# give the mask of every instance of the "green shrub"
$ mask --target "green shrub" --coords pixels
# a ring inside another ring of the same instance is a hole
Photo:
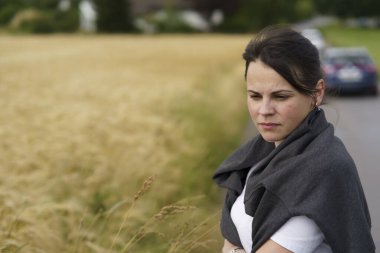
[[[19,4],[15,3],[11,4],[8,4],[0,8],[0,25],[7,25],[15,15],[20,9],[21,7]]]
[[[171,10],[163,12],[163,18],[152,18],[151,20],[152,24],[154,24],[157,29],[158,32],[169,33],[189,33],[196,32],[196,30],[185,23],[181,18],[178,12],[173,10]]]
[[[77,9],[72,9],[68,11],[63,12],[58,10],[53,12],[47,11],[40,11],[31,9],[27,9],[17,13],[12,21],[10,26],[13,31],[19,31],[29,33],[43,33],[66,32],[74,32],[78,29],[79,23],[79,15]]]
[[[78,30],[79,24],[79,13],[77,9],[69,9],[71,10],[65,12],[59,11],[55,12],[54,17],[54,30],[60,32],[74,32]]]
[[[105,0],[93,0],[96,7],[97,13],[97,27],[98,31],[103,32],[112,33],[129,32],[134,30],[133,20],[131,12],[130,7],[129,1],[125,0],[111,0],[113,1]]]

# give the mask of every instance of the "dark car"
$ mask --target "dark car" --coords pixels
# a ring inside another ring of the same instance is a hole
[[[327,92],[334,94],[365,94],[376,95],[378,94],[377,75],[377,70],[375,65],[367,50],[364,48],[337,48],[327,48],[324,53],[322,59],[322,65],[324,73],[325,73],[326,87]]]

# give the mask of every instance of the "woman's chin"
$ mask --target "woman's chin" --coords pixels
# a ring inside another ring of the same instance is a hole
[[[261,135],[263,139],[267,142],[274,143],[280,142],[281,140],[282,139],[274,136],[268,136],[261,134],[263,135]]]

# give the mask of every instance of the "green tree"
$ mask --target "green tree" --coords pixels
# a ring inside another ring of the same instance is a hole
[[[228,31],[235,32],[242,32],[261,29],[265,26],[281,23],[286,23],[293,22],[310,17],[314,13],[313,5],[311,0],[286,0],[288,1],[280,0],[240,0],[240,4],[238,10],[231,15],[226,17],[226,21],[222,28]]]
[[[115,33],[124,32],[128,32],[133,31],[134,28],[129,1],[125,0],[94,0],[97,12],[97,27],[98,31],[103,32]]]
[[[19,10],[25,8],[25,2],[22,0],[0,0],[0,25],[5,25],[9,23],[9,22]]]
[[[55,0],[0,0],[0,24],[14,31],[20,31],[30,33],[43,33],[66,32],[74,32],[78,30],[79,22],[79,14],[78,5],[80,0],[71,0],[71,7],[67,10],[59,10],[58,5],[59,1]],[[27,11],[32,11],[35,15],[32,17],[24,18]],[[10,27],[8,26],[14,18],[22,21],[17,22]]]
[[[33,7],[37,9],[55,9],[57,6],[57,0],[24,0],[24,1],[28,6]]]
[[[359,0],[361,1],[355,0],[314,0],[314,4],[317,11],[322,14],[328,14],[335,15],[342,18],[353,17],[379,17],[380,15],[379,8],[380,10],[380,1],[376,0]]]

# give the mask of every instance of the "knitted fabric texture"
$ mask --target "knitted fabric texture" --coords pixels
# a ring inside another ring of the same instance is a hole
[[[248,171],[252,166],[256,165],[254,172],[249,175],[244,201],[246,213],[254,217],[252,225],[252,239],[253,243],[252,252],[257,250],[289,219],[294,216],[304,215],[315,221],[325,236],[326,243],[330,245],[334,253],[370,253],[375,252],[375,246],[370,232],[371,226],[370,215],[357,170],[353,161],[342,142],[334,134],[334,127],[326,121],[323,110],[314,109],[306,118],[278,147],[266,141],[259,135],[238,149],[220,165],[213,178],[220,187],[227,188],[227,193],[221,219],[221,230],[224,237],[236,246],[241,246],[239,236],[230,216],[230,212],[232,205],[243,190]]]

